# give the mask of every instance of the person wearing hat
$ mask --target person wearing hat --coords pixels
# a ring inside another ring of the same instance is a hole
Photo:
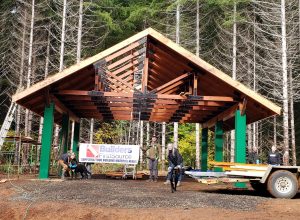
[[[74,153],[69,152],[62,154],[59,159],[58,164],[62,166],[62,172],[61,179],[65,180],[65,174],[70,171],[69,166],[70,161],[76,157]]]
[[[149,168],[150,174],[149,179],[148,181],[150,182],[155,181],[153,182],[157,182],[158,174],[158,167],[159,151],[159,147],[157,143],[157,137],[154,135],[153,134],[150,147],[148,149],[148,154],[147,158],[149,159]]]
[[[183,159],[177,148],[176,149],[172,143],[170,143],[167,145],[168,151],[168,171],[166,183],[165,181],[164,184],[170,184],[171,176],[171,174],[172,172],[175,167],[179,167],[181,171],[182,167],[183,163]],[[180,171],[180,173],[178,179],[177,187],[181,185],[182,175]]]

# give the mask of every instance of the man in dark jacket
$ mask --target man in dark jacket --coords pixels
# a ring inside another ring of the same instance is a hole
[[[268,164],[273,165],[280,165],[281,163],[280,155],[278,151],[277,151],[275,146],[272,146],[272,148],[268,155]]]
[[[174,148],[173,144],[170,143],[167,145],[168,149],[168,161],[169,165],[168,168],[168,173],[166,182],[163,184],[168,184],[170,183],[172,170],[176,167],[179,167],[181,171],[183,164],[183,159],[177,148]],[[178,178],[178,181],[177,186],[180,186],[182,178],[182,175],[180,171],[180,174]]]

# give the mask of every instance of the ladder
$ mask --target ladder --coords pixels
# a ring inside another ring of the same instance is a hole
[[[7,134],[13,120],[15,111],[17,106],[17,104],[13,102],[12,102],[10,106],[4,121],[1,128],[0,133],[0,151],[2,147]]]

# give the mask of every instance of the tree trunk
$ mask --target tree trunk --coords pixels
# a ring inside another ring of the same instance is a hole
[[[273,144],[277,149],[277,118],[278,117],[274,116],[273,121]]]
[[[247,130],[248,140],[248,151],[253,149],[253,141],[252,136],[253,138],[252,133],[252,125],[251,124],[247,126]]]
[[[281,0],[281,27],[282,31],[281,35],[282,39],[282,73],[283,93],[283,142],[284,146],[285,163],[284,165],[288,165],[288,161],[287,158],[289,158],[289,126],[289,117],[288,110],[289,106],[288,103],[288,94],[287,65],[287,51],[286,26],[285,5],[285,0]]]
[[[146,130],[146,147],[149,147],[150,143],[150,123],[148,120]],[[149,151],[147,151],[146,154],[146,156],[149,156]],[[148,161],[146,161],[147,166],[148,165]]]
[[[144,134],[144,128],[143,130],[144,121],[140,121],[140,162],[139,160],[140,164],[140,169],[143,170],[143,151],[142,151],[144,139],[143,140]]]
[[[178,1],[176,11],[176,43],[179,44],[180,44],[180,4]],[[174,147],[177,148],[178,146],[178,122],[174,122],[174,134],[173,132],[174,138]]]
[[[21,89],[23,86],[23,77],[24,71],[25,53],[25,48],[26,30],[27,14],[27,10],[25,9],[23,21],[22,41],[21,52],[20,70],[19,73],[19,80],[18,89]],[[19,104],[17,108],[16,128],[16,136],[21,137],[20,126],[21,122],[22,108]],[[19,156],[20,142],[17,142],[14,154],[14,165],[19,164],[19,160],[20,160]]]
[[[197,12],[196,17],[196,56],[198,56],[199,58],[200,50],[200,23],[199,4],[199,0],[197,0],[196,5]],[[196,158],[196,168],[199,169],[200,169],[200,124],[198,123],[196,123]]]
[[[32,64],[33,44],[33,33],[34,27],[35,7],[35,0],[32,0],[31,15],[30,34],[29,44],[28,61],[28,65],[26,88],[29,88],[31,84],[32,70]],[[31,126],[32,113],[30,114],[28,109],[26,109],[25,112],[25,135],[26,137],[30,136]],[[24,144],[23,153],[23,164],[26,165],[28,164],[29,152],[30,144]]]
[[[66,16],[67,0],[64,0],[63,3],[63,8],[62,21],[61,38],[60,55],[59,72],[63,71],[64,67],[64,54],[65,34],[66,20]],[[59,125],[57,125],[55,126],[54,139],[54,145],[57,146],[58,146],[58,141],[59,129]]]
[[[162,170],[165,170],[165,166],[166,154],[166,122],[163,122],[162,125],[162,159],[161,157],[162,165]]]
[[[94,126],[94,120],[93,117],[90,121],[90,132],[89,141],[91,145],[93,142],[94,128],[93,130]]]
[[[290,117],[291,135],[291,139],[292,157],[292,165],[295,166],[297,165],[296,154],[296,150],[295,133],[295,129],[294,112],[294,101],[293,94],[294,96],[293,89],[293,80],[292,71],[290,71],[289,78],[290,83],[289,84],[290,91],[289,95],[290,99]]]
[[[199,56],[200,52],[200,20],[199,16],[200,18],[199,9],[199,0],[197,0],[197,4],[196,5],[197,9],[196,20],[196,56]]]
[[[200,169],[200,124],[198,123],[196,123],[196,168],[199,169]]]
[[[232,50],[233,54],[232,63],[232,77],[235,81],[236,79],[236,54],[237,50],[236,45],[237,27],[236,22],[236,3],[234,3],[233,24],[233,46]],[[234,162],[235,160],[235,130],[232,130],[231,133],[231,162]]]
[[[47,45],[46,53],[45,70],[44,75],[44,79],[48,76],[49,70],[50,53],[50,38],[51,34],[50,30],[50,26],[49,25]],[[43,117],[40,118],[39,131],[38,142],[41,143],[42,139],[43,120]],[[37,161],[41,160],[40,159],[40,147],[42,146],[37,146]]]

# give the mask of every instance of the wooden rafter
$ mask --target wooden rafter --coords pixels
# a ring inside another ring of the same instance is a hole
[[[53,95],[52,94],[51,99],[54,101],[55,105],[55,109],[59,112],[63,114],[64,113],[68,114],[70,118],[77,122],[80,122],[80,118],[68,108],[57,98]]]
[[[190,73],[185,73],[183,74],[178,77],[177,77],[174,79],[157,88],[156,88],[153,92],[161,93],[159,92],[163,90],[164,92],[166,88],[170,87],[176,83],[180,81],[183,82],[182,80],[190,76]]]
[[[132,43],[128,46],[110,55],[106,57],[105,58],[106,62],[108,62],[124,54],[129,51],[130,51],[135,48],[142,45],[146,42],[146,38],[145,37],[137,41]]]
[[[240,103],[237,103],[226,110],[217,115],[210,119],[206,122],[202,124],[202,128],[209,128],[215,125],[217,121],[225,121],[229,119],[230,118],[234,117],[235,112],[238,108],[239,110]]]

